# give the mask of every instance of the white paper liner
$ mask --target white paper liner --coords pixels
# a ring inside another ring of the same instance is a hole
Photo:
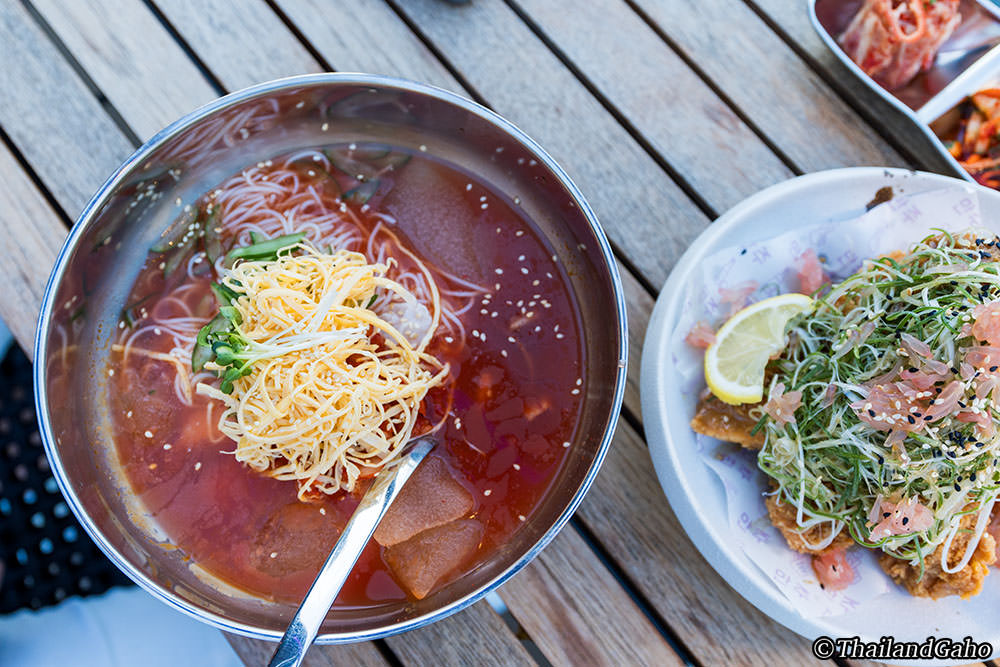
[[[684,338],[698,320],[717,326],[728,316],[728,305],[720,302],[720,289],[732,288],[752,280],[759,285],[749,302],[800,289],[796,268],[801,254],[811,248],[819,255],[825,272],[836,282],[855,272],[864,260],[896,250],[905,250],[935,229],[958,231],[973,227],[984,227],[974,187],[958,185],[909,196],[898,196],[858,217],[808,225],[748,246],[724,248],[702,260],[700,273],[688,285],[681,317],[671,336],[671,354],[681,385],[681,392],[694,404],[705,385],[703,373],[703,352],[684,342]],[[778,530],[772,526],[765,507],[763,493],[768,487],[765,476],[756,466],[756,453],[698,434],[697,447],[700,458],[720,479],[726,492],[729,532],[745,553],[788,599],[792,607],[805,617],[833,616],[852,611],[895,586],[878,565],[876,552],[860,548],[849,549],[847,558],[855,573],[855,581],[842,592],[822,590],[811,567],[811,557],[791,550]]]

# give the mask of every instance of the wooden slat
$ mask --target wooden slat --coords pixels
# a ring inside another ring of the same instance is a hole
[[[640,364],[642,347],[654,303],[653,299],[626,268],[619,265],[626,302],[629,350],[626,387],[623,404],[632,415],[641,420],[641,405],[639,388],[640,382]]]
[[[704,665],[804,665],[821,664],[812,656],[809,642],[765,616],[736,593],[701,556],[670,509],[656,478],[648,451],[639,436],[628,424],[620,421],[614,442],[600,474],[577,515],[662,616],[690,652]]]
[[[864,112],[867,120],[883,135],[890,137],[918,162],[922,168],[952,175],[951,167],[916,126],[909,119],[883,100],[856,77],[833,55],[813,29],[807,10],[798,0],[754,0],[753,5],[791,40],[794,48],[805,54],[809,63],[844,95],[854,107]]]
[[[707,224],[707,218],[653,160],[502,0],[480,0],[460,7],[436,0],[412,0],[398,5],[449,61],[459,66],[465,79],[486,98],[486,102],[545,146],[577,182],[597,212],[604,227],[614,243],[651,284],[660,285],[665,280],[668,270],[696,233]]]
[[[294,35],[263,0],[242,0],[236,3],[229,0],[155,0],[156,6],[188,44],[198,45],[198,55],[219,81],[231,92],[259,82],[297,74],[319,72],[323,69]]]
[[[535,662],[519,642],[508,640],[512,636],[500,616],[484,601],[480,601],[462,612],[422,628],[388,638],[384,640],[403,664],[421,667],[428,665],[474,665],[478,667],[535,666]]]
[[[532,564],[500,589],[500,595],[513,615],[529,634],[550,662],[556,665],[607,665],[611,667],[622,665],[683,665],[683,661],[636,606],[574,528],[569,525]]]
[[[350,644],[335,646],[314,646],[308,653],[303,663],[304,667],[385,667],[390,664],[371,642],[356,644]],[[246,666],[262,666],[267,664],[275,649],[276,643],[234,635],[226,634],[226,639]]]
[[[827,86],[742,0],[714,0],[710,2],[672,2],[668,0],[633,0],[649,16],[688,60],[695,63],[801,170],[806,172],[853,165],[906,166],[904,159]],[[804,3],[789,1],[787,11],[806,12]]]
[[[670,164],[677,174],[719,213],[758,190],[795,175],[778,157],[640,17],[620,0],[589,0],[583,3],[572,0],[517,0],[518,5],[553,43]]]
[[[140,138],[145,139],[188,112],[217,97],[215,90],[144,3],[133,0],[78,0],[68,3],[57,0],[35,0],[36,8]]]
[[[386,3],[378,1],[356,2],[328,2],[324,0],[279,0],[278,5],[327,62],[336,70],[385,74],[429,83],[457,92],[463,92],[461,86],[452,75],[416,37]]]
[[[107,115],[93,95],[63,58],[19,2],[1,2],[0,7],[0,39],[4,55],[0,72],[0,125],[26,159],[45,182],[59,205],[71,217],[80,211],[96,189],[132,151],[133,147],[125,136]]]
[[[3,254],[4,296],[0,301],[0,319],[7,324],[17,341],[30,357],[36,325],[46,282],[50,271],[67,232],[58,215],[26,175],[6,145],[0,142],[0,234],[5,240]]]

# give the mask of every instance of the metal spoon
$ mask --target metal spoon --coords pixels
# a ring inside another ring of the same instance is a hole
[[[422,437],[414,440],[407,454],[401,457],[396,465],[377,474],[374,482],[364,496],[314,581],[272,656],[269,667],[298,667],[302,662],[308,649],[315,639],[321,624],[379,523],[409,477],[436,444],[431,437]]]

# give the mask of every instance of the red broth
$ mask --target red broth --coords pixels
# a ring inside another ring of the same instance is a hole
[[[423,411],[432,417],[449,410],[436,450],[476,499],[472,516],[484,525],[483,538],[474,556],[438,584],[438,588],[484,560],[510,537],[537,507],[565,459],[577,419],[584,378],[578,311],[553,251],[515,207],[466,174],[427,157],[417,156],[384,177],[378,194],[366,204],[346,204],[368,228],[389,223],[401,242],[428,263],[488,289],[459,317],[466,333],[464,347],[440,334],[427,350],[451,365],[454,391],[450,407],[429,394]],[[303,503],[296,498],[297,485],[253,472],[225,453],[233,444],[216,429],[219,410],[212,400],[194,393],[188,406],[178,395],[178,366],[165,358],[130,352],[127,360],[119,348],[111,356],[108,396],[118,457],[135,492],[175,545],[195,563],[233,585],[272,600],[297,601],[305,593],[364,489]],[[131,339],[133,348],[167,355],[177,342],[162,324],[188,318],[200,326],[218,309],[208,287],[215,276],[206,262],[185,275],[164,277],[164,256],[151,252],[134,286],[119,329],[118,342]],[[370,543],[337,601],[337,606],[372,606],[407,598],[383,559],[381,546]],[[307,166],[297,168],[300,179],[321,189],[338,178]],[[233,241],[224,217],[216,221],[223,243]]]

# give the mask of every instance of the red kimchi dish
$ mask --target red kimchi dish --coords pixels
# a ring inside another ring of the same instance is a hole
[[[878,83],[887,89],[894,90],[907,84],[921,71],[930,67],[943,43],[948,39],[962,19],[958,12],[959,0],[866,0],[838,40],[847,55]]]

